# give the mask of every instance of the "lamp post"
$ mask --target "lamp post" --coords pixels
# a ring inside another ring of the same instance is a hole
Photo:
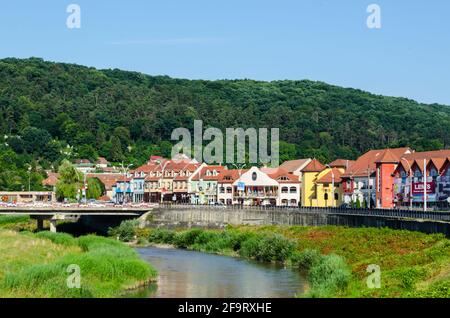
[[[335,207],[335,177],[332,167],[328,164],[325,166],[331,169],[330,170],[332,175],[332,207]]]
[[[401,160],[404,160],[408,165],[409,171],[409,175],[410,185],[409,183],[410,191],[410,209],[412,212],[413,206],[413,179],[412,168],[408,160],[402,157]]]

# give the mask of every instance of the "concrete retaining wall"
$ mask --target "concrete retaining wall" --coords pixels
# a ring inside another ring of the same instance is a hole
[[[287,225],[316,226],[335,225],[353,227],[386,227],[396,229],[402,229],[427,233],[442,233],[450,238],[450,222],[414,219],[361,215],[346,215],[316,212],[312,213],[299,210],[272,209],[268,210],[238,209],[190,207],[191,208],[175,207],[160,207],[154,209],[150,214],[146,222],[146,226],[153,227],[166,227],[170,228],[179,227],[193,227],[222,228],[229,224],[234,225]]]

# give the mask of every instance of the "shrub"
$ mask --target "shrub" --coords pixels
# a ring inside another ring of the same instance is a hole
[[[148,237],[149,242],[159,243],[166,244],[173,244],[174,242],[175,237],[176,233],[173,231],[168,230],[164,229],[155,229],[150,232],[150,233]]]
[[[315,297],[330,297],[335,295],[339,292],[345,290],[351,278],[351,272],[348,266],[343,259],[339,256],[331,254],[332,255],[323,256],[319,262],[313,266],[309,272],[309,281],[311,284],[310,296]]]
[[[245,241],[242,245],[241,251],[241,255],[242,255],[248,258],[255,258],[256,260],[269,262],[276,261],[282,262],[288,259],[294,251],[295,245],[294,243],[281,235],[277,234],[265,236],[259,235],[250,238]]]
[[[292,265],[304,270],[309,270],[321,261],[323,256],[316,250],[307,249],[301,252],[294,252],[290,258],[291,263]]]
[[[108,232],[108,235],[115,237],[119,237],[120,240],[126,242],[130,242],[134,240],[135,240],[136,235],[136,231],[138,224],[138,220],[126,220],[121,223],[118,227],[114,228],[110,228]]]
[[[174,243],[178,248],[187,248],[195,243],[195,239],[204,231],[200,229],[193,229],[186,231],[175,234]]]

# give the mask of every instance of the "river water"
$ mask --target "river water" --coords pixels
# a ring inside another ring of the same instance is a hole
[[[303,292],[306,283],[304,277],[298,272],[279,265],[267,264],[229,257],[177,249],[169,249],[149,247],[136,249],[142,258],[157,268],[159,274],[157,283],[129,295],[131,297],[156,297],[179,298],[271,298],[292,297]]]

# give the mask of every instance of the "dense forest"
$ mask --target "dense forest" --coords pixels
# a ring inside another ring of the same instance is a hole
[[[205,129],[209,126],[224,129],[228,127],[280,127],[280,154],[282,160],[304,157],[315,157],[326,162],[339,157],[352,159],[369,149],[386,147],[409,146],[417,150],[432,150],[450,146],[450,107],[436,104],[426,105],[407,99],[374,95],[360,90],[339,87],[307,80],[266,82],[250,80],[223,80],[215,81],[175,79],[164,76],[150,76],[135,72],[116,70],[102,70],[69,64],[47,62],[39,58],[21,59],[0,59],[0,135],[4,140],[0,144],[0,190],[20,190],[29,186],[37,190],[43,177],[43,169],[56,168],[63,159],[84,158],[95,159],[102,155],[114,163],[123,161],[140,164],[152,154],[169,155],[171,148],[170,137],[173,129],[179,127],[192,128],[194,119],[203,119]]]

